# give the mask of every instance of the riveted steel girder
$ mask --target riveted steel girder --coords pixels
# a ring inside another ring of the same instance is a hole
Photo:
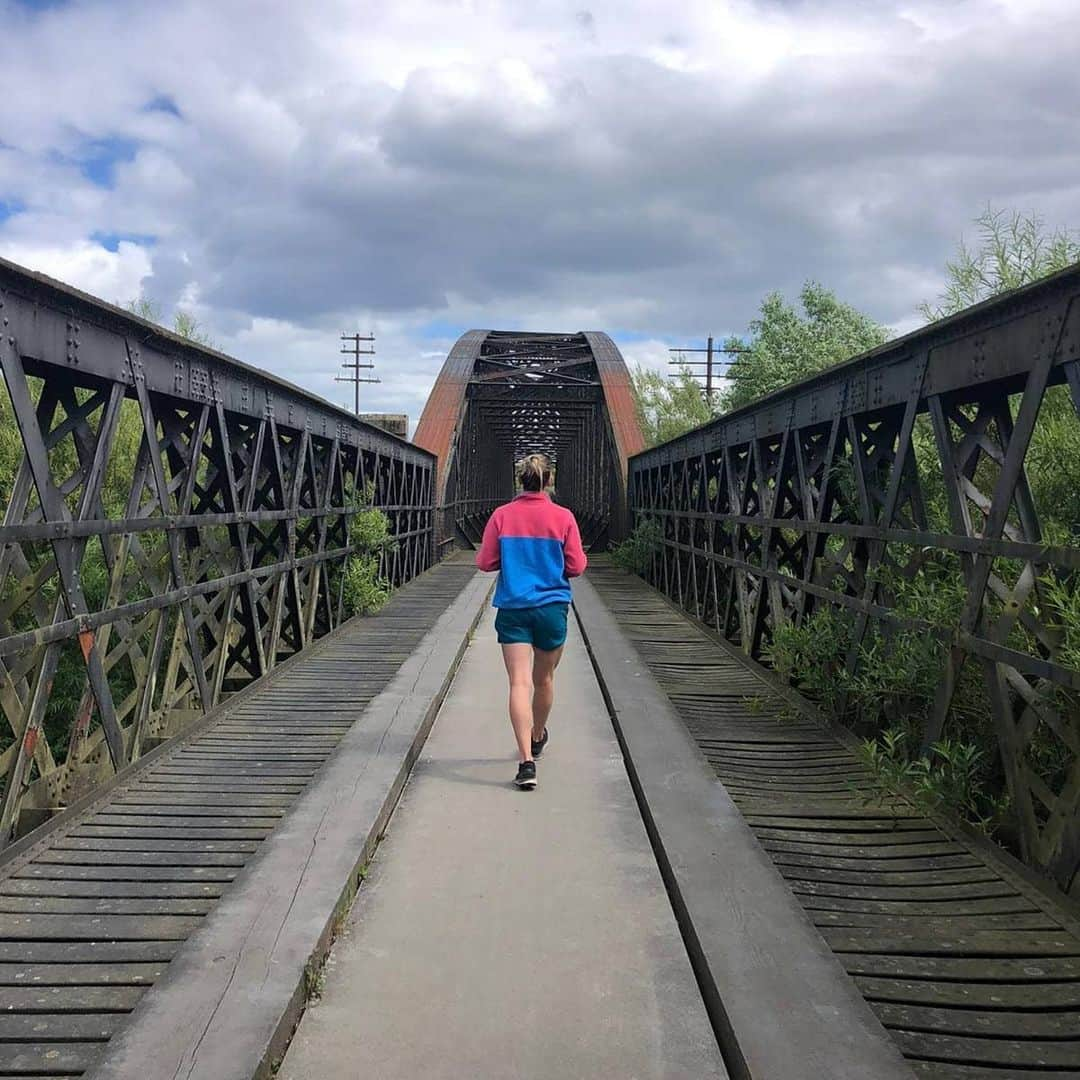
[[[1028,474],[1040,424],[1080,431],[1080,265],[1040,282],[993,299],[770,395],[630,460],[630,503],[634,519],[657,522],[663,538],[646,576],[674,600],[756,658],[768,659],[781,631],[800,627],[817,612],[836,615],[851,637],[841,655],[821,661],[835,668],[841,710],[866,667],[868,651],[892,650],[909,635],[940,643],[937,689],[923,731],[924,749],[944,736],[964,737],[956,717],[957,687],[965,680],[967,702],[985,700],[985,722],[993,727],[1024,859],[1067,889],[1080,894],[1080,674],[1064,597],[1080,598],[1080,522],[1050,538],[1043,531],[1048,508],[1037,506]],[[912,603],[911,597],[937,597],[951,589],[958,594],[957,606]]]
[[[0,476],[7,502],[0,537],[0,844],[74,800],[240,687],[338,625],[343,617],[344,566],[354,552],[348,529],[358,510],[374,504],[386,513],[393,540],[379,554],[381,574],[395,587],[429,566],[434,553],[434,456],[270,374],[193,343],[50,279],[0,259],[0,363],[7,392],[0,421],[16,429],[22,457],[13,476]]]

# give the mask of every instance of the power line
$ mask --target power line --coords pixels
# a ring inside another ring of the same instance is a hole
[[[355,396],[354,413],[360,416],[360,383],[381,383],[378,377],[361,377],[361,370],[374,369],[374,363],[361,363],[360,356],[375,355],[374,334],[363,336],[358,333],[350,334],[341,333],[341,339],[343,343],[340,353],[353,358],[353,363],[345,362],[340,367],[350,371],[351,375],[335,377],[335,381],[353,383]],[[370,343],[372,347],[367,349],[361,348],[361,343]]]
[[[716,354],[725,354],[730,355],[751,352],[748,348],[740,346],[723,347],[714,345],[714,339],[711,334],[707,339],[707,348],[689,348],[673,347],[668,349],[670,353],[677,354],[678,358],[669,359],[669,365],[684,367],[705,367],[705,383],[704,392],[706,400],[711,404],[712,399],[714,366],[722,363],[730,367],[731,361],[716,361]],[[685,360],[684,354],[705,354],[705,359],[695,360]],[[700,374],[694,371],[695,378]]]

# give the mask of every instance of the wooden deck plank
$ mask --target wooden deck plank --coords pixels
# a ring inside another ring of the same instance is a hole
[[[954,1061],[958,1063],[991,1065],[1004,1069],[1050,1068],[1075,1070],[1080,1069],[1080,1040],[1038,1041],[1023,1039],[965,1037],[952,1034],[946,1035],[921,1031],[891,1029],[891,1033],[903,1051],[911,1057],[935,1060]]]
[[[983,865],[967,852],[947,853],[936,855],[904,858],[905,851],[895,858],[883,859],[853,856],[846,852],[828,855],[786,851],[767,846],[775,863],[793,868],[799,867],[820,869],[853,870],[880,875],[904,874],[913,871],[936,871],[974,868]]]
[[[0,862],[0,1074],[75,1075],[90,1066],[147,990],[164,975],[184,942],[211,912],[334,753],[346,735],[476,573],[471,564],[443,564],[397,591],[381,614],[349,623],[339,634],[323,640],[310,655],[297,654],[263,686],[255,685],[233,710],[226,705],[208,727],[116,786],[104,801],[60,824],[29,856]]]
[[[587,580],[575,590],[575,610],[594,660],[653,841],[695,964],[731,1072],[739,1076],[827,1076],[834,1080],[859,1080],[909,1077],[905,1064],[870,1008],[805,917],[733,803],[691,741],[677,713],[628,640],[620,611],[608,611]]]
[[[956,1008],[888,1002],[876,1002],[873,1009],[886,1027],[907,1030],[1025,1040],[1080,1040],[1080,1016],[1071,1011],[1011,1011],[1003,1009]],[[1074,1057],[1069,1064],[1080,1064],[1080,1057]]]
[[[969,925],[969,929],[950,932],[942,930],[935,933],[903,933],[864,928],[822,928],[822,934],[836,952],[900,953],[923,957],[950,954],[968,957],[1026,957],[1080,956],[1080,941],[1066,932],[979,930]]]
[[[1051,955],[1036,948],[1021,955],[998,957],[977,957],[949,955],[894,954],[850,951],[841,957],[848,974],[904,980],[910,978],[945,984],[970,980],[1003,983],[1032,983],[1063,980],[1080,980],[1080,958],[1070,955]]]
[[[66,897],[89,898],[113,897],[122,898],[186,898],[219,897],[227,886],[227,882],[88,881],[29,878],[10,878],[0,882],[0,897]]]
[[[151,852],[251,853],[257,850],[257,841],[235,840],[171,839],[109,838],[93,837],[82,837],[74,835],[55,841],[56,850]],[[4,884],[0,881],[0,893]]]
[[[4,1057],[1,1066],[12,1077],[78,1075],[88,1070],[99,1059],[104,1042],[47,1042],[41,1043],[30,1041],[4,1045]]]
[[[0,1012],[0,1055],[6,1051],[5,1043],[20,1042],[44,1042],[50,1040],[66,1043],[75,1040],[91,1042],[109,1040],[126,1018],[126,1012],[110,1012],[97,1009],[91,1013],[62,1012],[56,1013],[28,1012]]]
[[[875,1003],[888,1002],[938,1006],[954,1006],[965,1009],[1080,1010],[1080,979],[1067,982],[1015,983],[983,982],[952,982],[924,979],[916,980],[876,977],[857,977],[856,983],[868,999]],[[1074,1023],[1077,1015],[1072,1011],[1069,1015]]]
[[[320,962],[331,939],[335,919],[356,888],[359,866],[368,858],[383,829],[483,605],[491,583],[468,566],[454,572],[468,574],[456,601],[444,597],[438,620],[415,623],[416,643],[384,690],[347,733],[314,784],[260,849],[258,860],[225,895],[205,921],[204,929],[182,948],[159,983],[147,993],[128,1025],[112,1040],[96,1080],[174,1080],[178,1072],[195,1080],[268,1073],[303,1002],[306,970]]]
[[[0,964],[0,985],[9,988],[4,991],[4,1001],[16,1002],[15,993],[37,994],[46,992],[53,987],[85,987],[86,995],[81,989],[62,998],[65,1004],[82,1008],[80,1002],[91,1002],[90,992],[102,988],[122,989],[129,986],[139,991],[154,982],[165,970],[165,963],[144,963],[20,964],[6,963]],[[56,1011],[57,1003],[50,998],[49,1011]],[[28,1011],[34,1007],[31,1000],[26,1007]]]
[[[37,939],[33,940],[0,940],[0,963],[25,965],[56,964],[79,966],[83,964],[122,964],[170,961],[183,943],[179,940],[159,941],[118,940],[114,941],[83,941],[75,942]]]
[[[239,872],[239,868],[231,866],[157,866],[141,864],[116,863],[109,865],[69,863],[49,860],[50,852],[44,852],[38,861],[20,869],[12,876],[15,880],[29,878],[40,880],[162,882],[201,882],[205,881],[224,882],[232,881]]]
[[[1030,1069],[1025,1068],[1022,1073],[1011,1072],[1003,1075],[1003,1070],[981,1066],[931,1061],[912,1060],[908,1061],[915,1075],[922,1080],[1062,1080],[1071,1074],[1056,1070]]]
[[[0,914],[77,914],[96,915],[117,914],[132,915],[206,915],[218,897],[208,896],[197,898],[119,898],[114,896],[98,898],[62,897],[49,896],[27,897],[0,895]]]
[[[813,912],[855,912],[920,916],[1007,914],[1032,914],[1040,910],[1022,896],[966,899],[951,899],[928,901],[888,900],[883,901],[844,897],[817,896],[812,898],[802,897],[805,910]]]
[[[1072,917],[978,850],[923,818],[913,804],[877,797],[870,774],[845,743],[801,716],[791,721],[791,707],[755,669],[641,581],[594,564],[589,576],[683,719],[708,762],[728,788],[751,828],[879,1017],[886,1022],[918,1075],[940,1080],[996,1080],[1072,1075],[1080,1061],[1071,1045],[1080,1026],[1080,939],[1065,928]]]
[[[152,916],[86,915],[82,916],[47,914],[14,915],[0,913],[0,941],[136,941],[140,940],[155,941],[184,940],[202,924],[202,916]]]

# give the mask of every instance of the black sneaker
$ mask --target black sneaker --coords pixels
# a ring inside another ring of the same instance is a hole
[[[549,730],[545,727],[544,735],[540,741],[531,740],[531,750],[534,758],[538,758],[549,740]]]
[[[536,767],[533,761],[520,762],[517,774],[514,781],[517,786],[522,789],[530,790],[535,788],[537,784],[537,780]]]

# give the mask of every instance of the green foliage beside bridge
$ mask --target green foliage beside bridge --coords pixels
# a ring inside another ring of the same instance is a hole
[[[884,343],[889,336],[885,328],[839,299],[833,292],[814,282],[808,282],[800,292],[799,307],[788,303],[780,293],[771,293],[763,301],[758,315],[751,323],[748,339],[731,338],[724,344],[727,348],[748,350],[737,354],[727,373],[727,384],[721,395],[722,411],[727,412],[752,403],[764,396]]]
[[[632,384],[639,423],[647,446],[653,446],[674,438],[709,421],[714,414],[702,394],[700,385],[688,367],[680,367],[673,377],[666,377],[663,373],[638,364],[631,374]]]
[[[1017,832],[986,683],[977,663],[961,665],[944,737],[926,746],[922,740],[939,694],[948,642],[959,624],[967,593],[958,552],[908,550],[892,543],[890,552],[907,573],[885,568],[878,577],[881,593],[897,617],[919,620],[937,631],[871,628],[857,645],[857,613],[832,604],[818,604],[807,618],[777,626],[764,658],[832,716],[863,736],[862,759],[883,790],[901,787],[929,809],[955,812],[1018,851]],[[886,341],[885,330],[819,285],[807,284],[796,308],[776,293],[766,297],[746,341],[728,340],[749,349],[732,367],[721,400],[724,411],[738,408]],[[942,318],[1008,290],[1034,282],[1080,260],[1080,241],[1066,230],[1049,230],[1037,216],[989,209],[976,220],[976,242],[962,243],[949,264],[943,295],[921,307],[927,318]],[[1025,473],[1045,544],[1075,547],[1080,540],[1080,423],[1067,386],[1046,391],[1025,460]],[[1080,592],[1074,574],[1048,571],[1038,580],[1039,618],[1057,636],[1056,661],[1080,672]],[[917,417],[912,441],[928,532],[953,533],[937,445],[928,416]],[[1074,760],[1068,742],[1040,723],[1026,748],[1030,764],[1051,792],[1066,789]],[[638,529],[615,553],[616,561],[634,571],[659,549],[664,537],[657,523],[639,519]],[[1028,656],[1044,655],[1035,627],[1018,619],[1004,644]],[[672,392],[665,415],[668,438],[698,425],[696,411],[674,409],[681,398]],[[1001,464],[984,454],[967,481],[978,492],[993,492]],[[1080,694],[1058,685],[1048,703],[1059,716],[1074,717],[1080,712]],[[859,502],[849,462],[839,462],[830,480],[852,506]],[[1020,559],[999,559],[994,566],[1009,588],[1028,570]],[[1015,422],[1020,398],[1015,394],[1007,403]],[[845,540],[833,535],[829,550],[839,554]],[[854,649],[858,663],[848,663]]]
[[[364,493],[364,507],[352,518],[349,528],[349,540],[355,551],[345,564],[343,584],[343,600],[347,615],[372,614],[385,605],[391,593],[390,583],[382,574],[383,556],[393,550],[395,544],[387,515],[371,504],[374,497],[374,487],[370,483]]]

